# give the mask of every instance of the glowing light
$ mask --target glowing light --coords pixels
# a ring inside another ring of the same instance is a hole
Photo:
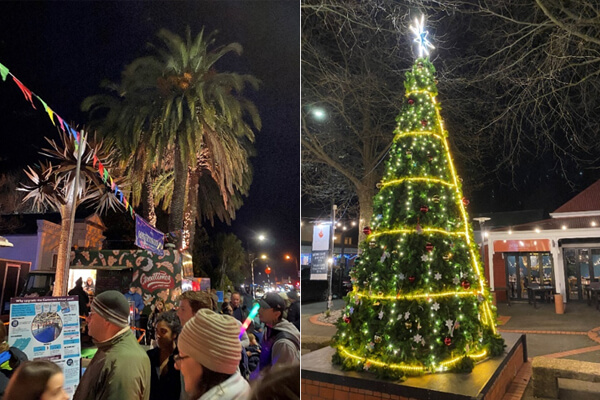
[[[427,55],[429,54],[429,49],[433,49],[435,48],[427,38],[428,32],[424,30],[424,15],[421,15],[421,19],[420,21],[415,17],[415,26],[411,25],[409,28],[415,35],[414,42],[417,42],[419,46],[419,57],[423,57],[424,54]]]
[[[259,311],[260,305],[259,303],[255,303],[250,313],[242,325],[240,332],[239,339],[241,340],[242,337],[244,333],[247,329],[250,324]]]

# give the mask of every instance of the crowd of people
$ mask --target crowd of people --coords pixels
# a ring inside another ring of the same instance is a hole
[[[296,292],[286,294],[269,293],[257,301],[260,306],[258,313],[245,330],[241,327],[250,314],[254,301],[243,292],[232,292],[219,307],[216,295],[205,291],[188,291],[181,294],[176,310],[166,310],[163,300],[156,302],[148,319],[147,342],[151,348],[141,346],[130,326],[130,304],[133,303],[137,313],[142,314],[133,289],[126,295],[112,289],[92,297],[86,317],[89,336],[93,339],[97,351],[87,367],[73,396],[73,400],[94,400],[131,399],[147,400],[270,399],[300,399],[300,351],[299,312]],[[5,351],[10,357],[5,370],[0,369],[0,399],[65,400],[69,398],[63,389],[64,377],[60,367],[50,361],[26,361],[27,357],[18,350],[7,347],[4,326],[0,325],[0,341],[4,336],[3,349],[0,345],[0,357]],[[82,280],[77,281],[74,295],[84,290]],[[286,315],[295,318],[297,313],[297,325],[287,320]],[[139,327],[139,319],[134,319],[135,325]]]

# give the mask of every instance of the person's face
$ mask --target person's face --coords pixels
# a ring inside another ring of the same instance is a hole
[[[160,302],[158,302],[157,301],[156,306],[159,311],[162,311],[164,308],[164,303]]]
[[[276,324],[276,322],[279,316],[280,311],[276,311],[272,308],[264,309],[265,308],[260,308],[258,313],[260,321],[271,327]]]
[[[189,356],[180,351],[175,364],[176,369],[180,370],[181,374],[183,375],[185,386],[185,390],[188,394],[192,394],[195,392],[196,388],[202,377],[203,373],[203,367]]]
[[[135,287],[130,287],[129,291],[131,292],[129,293],[133,293],[131,294],[135,293],[136,289]]]
[[[177,311],[177,314],[180,319],[182,326],[193,317],[194,314],[188,300],[184,299],[180,301],[180,305]]]
[[[41,394],[40,400],[69,400],[69,395],[65,391],[63,387],[64,383],[64,374],[59,372],[50,377],[46,385],[45,391]]]
[[[223,310],[225,314],[232,315],[233,315],[233,310],[231,306],[227,306],[229,307],[225,307],[225,309]]]
[[[88,334],[93,338],[98,341],[102,341],[106,328],[107,322],[100,316],[96,312],[92,310],[89,314],[86,320],[88,327]]]
[[[158,345],[161,349],[170,350],[174,349],[173,343],[177,335],[173,333],[171,329],[165,321],[160,321],[156,326],[156,337]]]
[[[231,305],[233,308],[237,308],[240,306],[241,300],[240,295],[238,294],[233,294],[231,297]]]

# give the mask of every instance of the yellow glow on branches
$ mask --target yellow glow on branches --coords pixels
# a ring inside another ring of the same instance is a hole
[[[483,294],[483,292],[475,291],[447,291],[449,292],[433,293],[425,293],[409,294],[401,295],[397,294],[391,295],[382,295],[366,294],[363,292],[354,292],[354,294],[360,297],[375,299],[380,300],[417,300],[450,297],[457,296],[461,297],[472,296],[476,297],[479,294]]]
[[[420,373],[428,371],[424,366],[420,366],[397,363],[385,363],[372,358],[362,357],[352,353],[342,346],[338,346],[338,350],[347,357],[349,357],[359,361],[381,367],[386,367],[411,373]],[[439,363],[439,366],[435,367],[435,372],[441,372],[446,370],[454,365],[461,360],[464,356],[459,356]],[[476,361],[479,361],[487,356],[487,350],[483,350],[478,353],[467,354],[466,356]]]
[[[371,239],[383,235],[398,234],[402,234],[417,233],[417,229],[410,229],[406,228],[404,229],[382,230],[373,233],[367,236],[367,239]],[[450,232],[442,229],[436,228],[430,228],[422,227],[422,233],[437,233],[449,236],[465,236],[465,232]]]
[[[454,187],[454,184],[440,179],[427,177],[408,177],[406,178],[402,178],[389,181],[382,183],[382,187],[399,184],[406,181],[411,182],[423,182],[440,184],[451,187]]]

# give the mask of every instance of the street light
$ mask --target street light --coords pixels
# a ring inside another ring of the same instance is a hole
[[[259,260],[258,256],[257,258],[254,258],[251,262],[251,267],[252,287],[252,297],[255,298],[255,289],[254,270],[254,263],[258,260]],[[260,259],[266,260],[267,259],[267,255],[265,254],[263,254],[260,256]]]

